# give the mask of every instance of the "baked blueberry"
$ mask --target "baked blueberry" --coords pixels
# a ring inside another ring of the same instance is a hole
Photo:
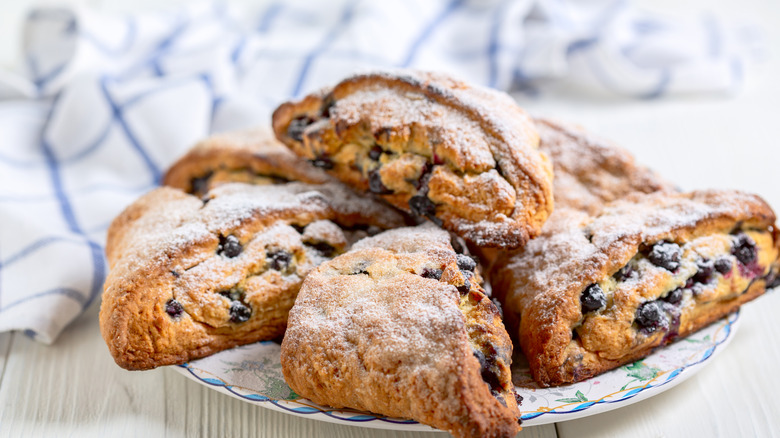
[[[720,273],[724,275],[732,271],[732,261],[726,257],[722,257],[715,260],[714,265],[714,269]]]
[[[322,156],[310,161],[313,166],[324,169],[332,169],[334,166],[332,160],[327,157]]]
[[[336,248],[325,242],[308,242],[304,244],[315,249],[319,252],[326,257],[331,257],[336,253]]]
[[[168,315],[173,318],[178,318],[182,314],[184,310],[182,306],[179,302],[174,299],[171,299],[166,303],[165,310]]]
[[[666,316],[662,309],[662,305],[657,301],[651,301],[642,304],[637,310],[635,320],[642,329],[648,333],[654,332],[658,329],[666,325]]]
[[[297,141],[302,141],[304,131],[314,120],[307,116],[300,116],[293,119],[290,123],[287,132],[289,136]]]
[[[747,234],[741,233],[735,236],[731,252],[743,265],[747,265],[755,261],[757,256],[757,250],[755,242]]]
[[[669,292],[663,299],[667,302],[674,305],[677,305],[682,301],[683,297],[683,290],[682,288],[678,288]]]
[[[421,274],[420,275],[425,278],[429,278],[437,280],[440,280],[442,276],[443,272],[441,269],[435,269],[425,268]]]
[[[417,194],[419,195],[412,196],[409,200],[409,206],[413,214],[417,216],[429,217],[432,221],[435,217],[436,209],[436,205],[424,194]]]
[[[583,291],[580,297],[581,308],[582,313],[585,313],[597,310],[606,305],[606,296],[601,287],[597,284],[591,284]]]
[[[369,172],[369,189],[372,193],[379,194],[388,194],[392,193],[392,190],[389,190],[383,183],[378,169]]]
[[[378,161],[384,151],[383,150],[379,145],[374,145],[369,151],[368,155],[370,159],[374,161]]]
[[[279,271],[284,271],[288,269],[292,260],[292,254],[284,250],[279,249],[268,253],[267,258],[268,259],[270,268]]]
[[[234,323],[240,323],[248,321],[251,316],[251,309],[240,301],[236,300],[231,302],[229,311],[230,315],[230,321]]]
[[[618,281],[624,281],[627,279],[634,277],[636,272],[631,265],[626,265],[612,276]]]
[[[237,237],[231,235],[220,238],[220,242],[218,247],[218,251],[220,254],[229,258],[233,258],[237,256],[241,253],[242,249],[241,245]]]
[[[671,242],[659,242],[654,245],[648,255],[648,259],[655,265],[671,271],[675,271],[679,268],[682,254],[682,251],[679,245]]]
[[[464,271],[472,271],[476,268],[476,264],[475,260],[471,257],[467,255],[461,254],[457,254],[457,262],[458,268]]]
[[[199,177],[192,178],[191,183],[191,189],[194,194],[201,196],[205,195],[208,191],[209,185],[209,181],[213,173],[209,172],[208,174],[203,176]]]
[[[694,282],[705,284],[709,283],[712,279],[712,277],[714,270],[714,262],[710,260],[706,259],[701,259],[696,262],[697,267],[697,271],[693,277]]]

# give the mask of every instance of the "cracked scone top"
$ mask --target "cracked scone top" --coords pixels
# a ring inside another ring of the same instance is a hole
[[[283,333],[289,312],[304,276],[320,263],[346,250],[352,242],[367,235],[367,231],[403,226],[403,219],[398,213],[376,201],[360,197],[338,183],[311,185],[300,183],[266,186],[232,183],[216,187],[203,199],[166,187],[156,189],[139,199],[116,218],[109,229],[106,250],[110,271],[105,283],[100,316],[101,332],[117,364],[128,369],[146,369],[184,362],[235,346],[277,337]]]
[[[490,437],[514,436],[519,429],[519,410],[510,370],[512,346],[496,307],[480,286],[474,259],[455,252],[445,231],[429,225],[391,230],[357,242],[349,252],[319,266],[305,280],[290,316],[288,329],[282,344],[282,364],[285,380],[295,392],[315,402],[337,408],[348,407],[395,417],[408,418],[448,431],[457,436]]]
[[[507,94],[461,82],[441,74],[410,71],[360,74],[346,79],[333,87],[310,95],[299,101],[282,104],[273,114],[273,127],[277,137],[295,152],[353,187],[375,193],[396,207],[428,219],[479,246],[517,248],[536,235],[552,210],[552,172],[546,157],[538,151],[538,136],[530,119]]]
[[[534,122],[540,137],[540,150],[548,155],[552,162],[554,173],[553,190],[556,209],[566,208],[579,210],[592,214],[597,213],[605,204],[635,193],[652,193],[658,191],[677,191],[673,185],[660,177],[653,171],[636,163],[635,159],[628,151],[577,126],[548,119],[535,118]]]
[[[654,348],[694,332],[760,295],[778,282],[778,241],[774,212],[760,197],[739,192],[714,190],[688,193],[659,193],[631,196],[608,205],[596,216],[573,210],[556,210],[540,237],[530,242],[522,252],[501,261],[491,269],[493,292],[502,299],[507,323],[515,330],[536,382],[546,386],[580,381],[650,354]]]

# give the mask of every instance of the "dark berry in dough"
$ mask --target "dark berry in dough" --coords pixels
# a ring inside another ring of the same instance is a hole
[[[679,288],[669,292],[665,298],[664,296],[664,301],[674,305],[677,305],[682,301],[683,297],[683,289]]]
[[[221,238],[219,244],[218,251],[220,254],[229,258],[233,258],[237,256],[241,253],[242,249],[241,245],[237,237],[229,235]]]
[[[606,305],[606,295],[600,286],[594,283],[588,286],[582,293],[580,297],[582,313],[585,313],[597,310]]]
[[[334,165],[331,159],[323,156],[310,161],[312,165],[319,168],[327,169],[331,169],[335,166]]]
[[[702,259],[697,262],[697,272],[694,274],[693,279],[696,282],[706,284],[711,281],[714,270],[714,263],[710,260]]]
[[[304,244],[315,249],[319,252],[326,257],[331,257],[336,253],[336,248],[329,244],[325,242],[312,242]]]
[[[370,159],[374,161],[378,161],[384,151],[383,150],[380,146],[376,145],[369,150],[368,156]]]
[[[655,265],[666,269],[670,271],[674,271],[679,268],[682,254],[682,250],[677,244],[669,242],[660,242],[655,244],[648,255],[648,259]]]
[[[659,301],[651,301],[643,304],[637,309],[635,320],[639,326],[647,332],[651,333],[666,325],[666,316]]]
[[[302,141],[304,131],[314,120],[307,116],[300,116],[293,119],[288,126],[287,133],[289,137],[296,141]]]
[[[168,315],[173,318],[177,318],[182,314],[184,310],[182,306],[179,302],[174,299],[170,299],[165,306],[165,310]]]
[[[246,322],[251,316],[251,309],[240,301],[236,300],[231,302],[229,311],[230,315],[230,321],[235,323],[239,323]]]
[[[417,194],[419,195],[412,196],[409,201],[409,205],[412,213],[418,216],[422,216],[431,217],[435,215],[436,210],[436,206],[427,196],[422,194]]]
[[[269,266],[273,269],[279,271],[285,271],[289,266],[292,259],[292,254],[284,250],[277,250],[268,253],[267,257],[269,261]]]
[[[378,169],[369,172],[369,189],[372,193],[379,194],[388,194],[392,193],[392,190],[389,190],[383,183]]]
[[[720,273],[724,275],[732,271],[732,261],[726,257],[722,257],[714,261],[714,269]]]
[[[457,254],[457,264],[459,269],[465,271],[473,271],[476,267],[476,263],[473,258],[467,255],[461,254]]]
[[[441,269],[433,269],[425,268],[421,274],[420,275],[424,278],[428,278],[438,280],[440,280],[442,276],[443,272]]]
[[[734,238],[731,252],[743,265],[747,265],[755,261],[757,257],[757,252],[756,243],[747,234],[741,233]]]

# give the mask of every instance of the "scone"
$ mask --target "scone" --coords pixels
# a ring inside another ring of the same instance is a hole
[[[277,140],[270,129],[259,128],[245,131],[237,131],[214,135],[200,142],[170,167],[163,179],[163,185],[175,187],[200,197],[205,196],[209,189],[230,182],[242,182],[260,185],[271,184],[281,184],[293,181],[315,184],[320,184],[331,180],[324,171],[313,167],[297,156]]]
[[[731,191],[701,191],[689,193],[659,193],[633,196],[610,204],[593,217],[577,210],[557,210],[546,226],[543,235],[529,243],[524,251],[497,263],[491,273],[493,292],[502,299],[506,321],[515,330],[536,382],[545,386],[577,382],[647,355],[654,349],[697,330],[733,311],[777,284],[778,264],[778,233],[774,225],[775,215],[768,205],[757,196]]]
[[[395,417],[410,418],[462,437],[513,437],[519,429],[519,411],[510,371],[512,345],[497,308],[480,286],[473,258],[454,252],[447,232],[428,224],[413,228],[396,229],[359,241],[349,252],[319,266],[306,278],[290,315],[289,325],[282,344],[282,364],[285,380],[295,392],[317,403],[338,408],[347,407]]]
[[[460,82],[442,74],[404,71],[364,74],[348,78],[333,87],[310,95],[299,101],[284,103],[273,113],[273,127],[277,137],[295,152],[354,188],[374,193],[398,208],[428,219],[479,246],[517,248],[536,235],[552,210],[552,173],[547,158],[537,150],[539,139],[531,119],[506,94]]]
[[[319,264],[345,251],[351,243],[373,230],[403,226],[402,217],[394,210],[378,202],[360,197],[337,183],[310,185],[299,183],[265,186],[234,183],[216,187],[203,199],[172,188],[159,188],[142,197],[117,217],[110,226],[106,250],[110,271],[105,283],[100,316],[101,332],[117,364],[128,369],[145,369],[181,363],[239,345],[277,337],[283,333],[290,308],[306,274]]]
[[[651,170],[638,164],[629,152],[576,126],[547,119],[537,118],[533,120],[540,137],[540,150],[548,155],[552,161],[554,172],[553,190],[556,209],[565,208],[575,209],[594,214],[606,204],[634,193],[652,193],[658,191],[676,191],[675,187]]]

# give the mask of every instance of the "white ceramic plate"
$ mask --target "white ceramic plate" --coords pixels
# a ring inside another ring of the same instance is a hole
[[[696,373],[727,345],[736,329],[739,316],[737,312],[688,337],[661,349],[644,359],[579,383],[553,388],[539,388],[533,384],[522,357],[516,358],[513,373],[518,393],[524,396],[521,411],[524,427],[564,421],[604,412],[634,403],[660,393],[682,382]],[[233,349],[199,360],[172,368],[190,378],[218,391],[260,406],[318,420],[375,428],[414,431],[428,431],[433,429],[413,421],[389,418],[352,410],[338,410],[318,405],[298,396],[284,382],[281,369],[279,344],[266,341]]]

